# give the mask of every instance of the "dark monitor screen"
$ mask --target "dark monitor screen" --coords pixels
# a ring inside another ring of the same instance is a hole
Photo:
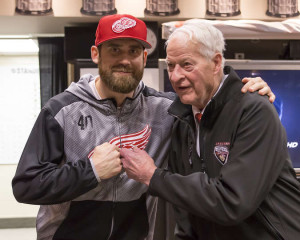
[[[246,77],[254,77],[259,76],[266,81],[276,95],[276,99],[274,105],[278,113],[282,123],[286,130],[287,136],[289,153],[294,167],[300,173],[300,61],[275,61],[253,60],[227,60],[225,64],[233,67],[241,78]],[[160,64],[160,74],[163,74],[163,78],[165,91],[173,91],[172,87],[169,81],[166,69],[166,65],[162,60]]]

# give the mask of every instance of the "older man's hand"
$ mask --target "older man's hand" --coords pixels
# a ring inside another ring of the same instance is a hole
[[[151,179],[153,175],[156,168],[157,168],[154,163],[153,159],[143,150],[138,149],[140,148],[134,147],[132,150],[124,148],[120,149],[121,159],[121,161],[123,165],[123,167],[127,174],[129,178],[133,179],[142,183],[149,185]]]

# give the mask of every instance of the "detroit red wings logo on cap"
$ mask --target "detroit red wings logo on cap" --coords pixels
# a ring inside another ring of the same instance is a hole
[[[148,124],[143,130],[142,130],[136,133],[128,134],[115,137],[109,141],[110,144],[114,144],[118,146],[119,147],[131,149],[134,147],[137,147],[141,149],[142,150],[145,148],[148,142],[148,140],[151,134],[151,129]]]
[[[112,30],[116,33],[120,33],[127,29],[131,28],[135,26],[136,26],[136,21],[132,19],[125,17],[122,18],[114,22],[112,26]]]

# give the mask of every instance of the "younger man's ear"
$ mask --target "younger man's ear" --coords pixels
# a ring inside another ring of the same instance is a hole
[[[147,57],[148,53],[145,49],[144,52],[144,66],[145,68],[147,61]]]
[[[99,53],[98,49],[94,44],[91,48],[91,55],[92,61],[96,64],[98,64],[99,60]]]

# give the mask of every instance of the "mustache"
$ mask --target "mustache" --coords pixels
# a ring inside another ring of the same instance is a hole
[[[133,72],[133,69],[131,67],[122,65],[116,65],[118,66],[114,66],[110,69],[113,71],[130,72],[128,73]]]

